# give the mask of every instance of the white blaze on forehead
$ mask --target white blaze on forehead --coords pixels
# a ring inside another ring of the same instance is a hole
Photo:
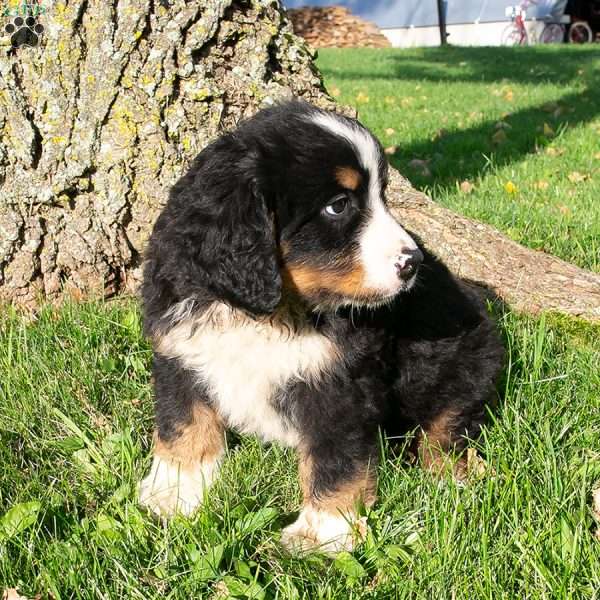
[[[369,174],[369,196],[372,201],[380,196],[381,192],[381,183],[379,177],[379,165],[381,158],[380,150],[373,136],[366,130],[333,114],[319,112],[311,117],[312,122],[349,142],[354,149],[361,165]]]

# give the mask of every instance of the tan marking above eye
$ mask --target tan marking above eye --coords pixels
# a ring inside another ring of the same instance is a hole
[[[345,188],[353,191],[357,189],[361,183],[362,177],[360,173],[355,169],[351,167],[337,167],[335,172],[335,176],[336,180],[341,186]]]

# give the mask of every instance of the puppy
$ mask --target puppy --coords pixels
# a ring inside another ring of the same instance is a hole
[[[495,329],[478,298],[393,218],[386,206],[387,163],[379,141],[357,121],[296,101],[266,109],[204,148],[174,187],[149,239],[142,291],[146,332],[153,341],[156,418],[154,458],[150,473],[140,484],[140,501],[158,514],[192,513],[217,475],[224,450],[224,429],[230,428],[297,449],[303,504],[298,519],[283,531],[282,542],[297,549],[351,550],[356,539],[357,507],[375,502],[379,428],[393,436],[415,431],[418,454],[425,467],[442,472],[448,464],[460,475],[466,441],[478,435],[504,354]]]

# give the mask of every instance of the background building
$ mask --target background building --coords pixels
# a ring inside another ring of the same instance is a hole
[[[439,45],[439,38],[437,0],[283,0],[286,8],[298,8],[304,6],[325,6],[340,5],[349,8],[352,13],[376,24],[391,42],[393,46],[403,47]],[[450,43],[458,45],[496,45],[501,43],[502,33],[510,19],[506,14],[511,8],[519,4],[519,0],[449,0],[445,2],[448,39]],[[568,0],[537,0],[536,4],[532,4],[528,8],[528,28],[533,32],[542,28],[547,21],[559,22]]]

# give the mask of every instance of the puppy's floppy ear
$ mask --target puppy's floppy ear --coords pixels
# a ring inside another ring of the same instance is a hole
[[[273,311],[280,300],[282,283],[278,263],[274,223],[259,185],[250,158],[234,161],[218,142],[204,150],[194,162],[189,172],[173,187],[167,207],[157,222],[151,253],[163,257],[170,256],[153,275],[169,280],[175,296],[174,301],[197,297],[213,297],[256,314],[267,314]]]
[[[209,286],[230,303],[241,307],[251,312],[264,314],[272,312],[280,301],[282,282],[279,268],[275,232],[274,221],[268,209],[266,200],[254,179],[250,181],[239,181],[236,195],[230,198],[232,205],[213,226],[211,248],[215,258],[210,258],[211,252],[202,257],[203,261],[208,258],[205,268],[207,273]]]

